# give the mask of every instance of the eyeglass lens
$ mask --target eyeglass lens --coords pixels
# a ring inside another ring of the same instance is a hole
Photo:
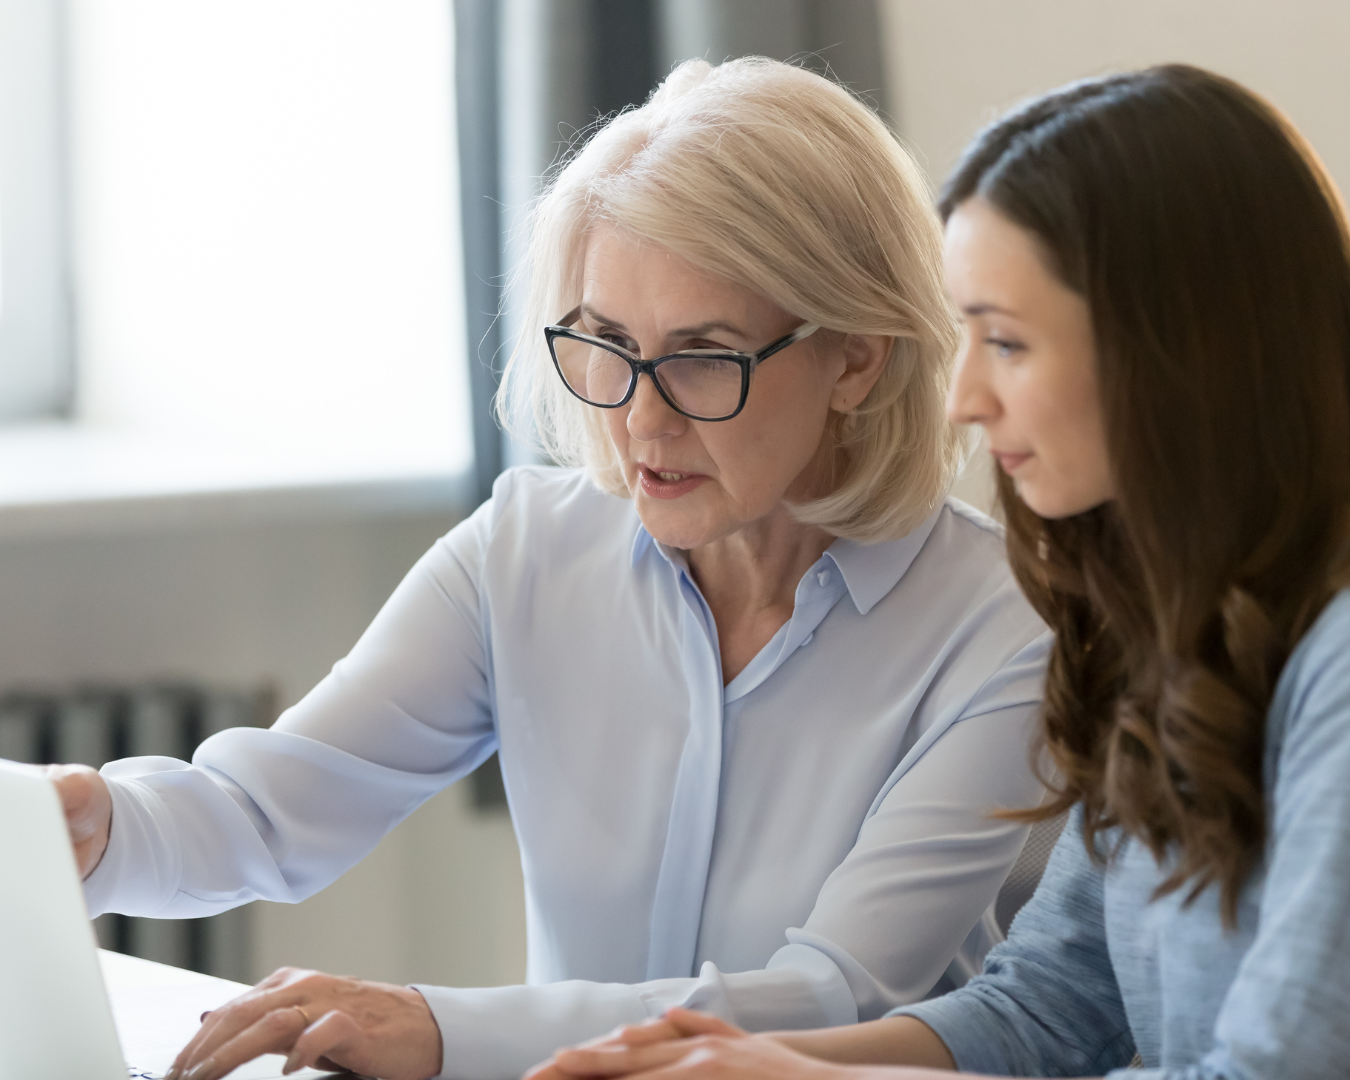
[[[656,376],[669,399],[682,411],[694,417],[717,419],[735,412],[740,402],[743,370],[735,360],[692,356],[667,360],[656,368]],[[634,371],[625,358],[604,348],[564,336],[552,339],[560,371],[571,389],[585,400],[597,405],[613,405],[625,399]]]

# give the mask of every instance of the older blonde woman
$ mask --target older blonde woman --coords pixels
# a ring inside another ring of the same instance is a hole
[[[506,403],[529,410],[546,451],[569,467],[510,470],[487,503],[419,561],[347,659],[271,729],[218,734],[188,764],[147,758],[63,776],[91,911],[194,917],[258,898],[299,901],[337,878],[416,806],[499,750],[526,878],[530,985],[495,989],[401,988],[286,969],[208,1019],[174,1071],[207,1080],[266,1050],[393,1078],[512,1076],[557,1047],[680,1004],[713,1011],[745,1027],[809,1027],[867,1019],[924,996],[953,961],[972,969],[990,940],[980,924],[1025,834],[988,813],[1039,799],[1026,748],[1041,688],[1045,630],[1015,589],[993,524],[944,496],[960,457],[959,437],[942,415],[957,333],[940,283],[940,230],[919,171],[881,123],[841,88],[794,66],[749,60],[681,66],[645,105],[611,121],[559,173],[533,217],[530,330],[507,369]]]

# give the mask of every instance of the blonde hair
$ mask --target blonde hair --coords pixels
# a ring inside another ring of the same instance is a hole
[[[714,67],[699,59],[680,64],[643,106],[623,112],[599,129],[559,171],[532,210],[525,272],[531,276],[521,338],[507,364],[497,408],[508,431],[529,430],[544,453],[561,464],[584,465],[603,490],[628,495],[600,411],[573,398],[558,378],[539,330],[580,303],[585,246],[591,228],[606,223],[675,252],[695,265],[748,287],[794,315],[839,333],[894,336],[887,367],[863,402],[846,414],[833,414],[827,434],[836,444],[831,493],[793,508],[797,518],[836,535],[866,542],[898,538],[916,526],[944,496],[961,462],[964,441],[944,413],[958,333],[941,275],[941,229],[923,173],[883,123],[844,88],[802,68],[763,58],[742,58]]]

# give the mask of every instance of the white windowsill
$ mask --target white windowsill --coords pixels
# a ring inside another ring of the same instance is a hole
[[[245,520],[426,513],[465,513],[472,507],[473,481],[471,470],[445,462],[406,459],[375,462],[334,453],[300,453],[193,442],[178,436],[99,429],[72,423],[53,422],[0,427],[0,536],[139,531]]]

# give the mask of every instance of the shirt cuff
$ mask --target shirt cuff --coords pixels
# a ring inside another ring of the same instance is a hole
[[[427,1002],[442,1034],[443,1056],[441,1077],[445,1080],[516,1080],[527,1069],[549,1058],[557,1049],[593,1038],[620,1025],[645,1022],[650,1017],[631,985],[568,981],[539,986],[513,986],[471,989],[413,985]]]

